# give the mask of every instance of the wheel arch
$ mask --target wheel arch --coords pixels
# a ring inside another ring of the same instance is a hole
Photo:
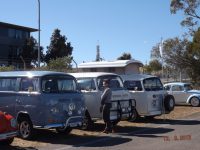
[[[21,112],[18,112],[17,116],[17,120],[18,124],[23,118],[28,118],[31,122],[32,123],[30,115],[29,116],[28,112],[24,111],[19,111]]]

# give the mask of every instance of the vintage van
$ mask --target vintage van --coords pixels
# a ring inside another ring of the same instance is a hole
[[[137,116],[144,116],[147,118],[152,118],[154,117],[162,114],[171,112],[174,108],[175,103],[174,102],[174,98],[172,95],[168,95],[166,91],[164,90],[163,85],[159,78],[155,76],[148,75],[142,74],[131,74],[129,75],[119,75],[123,78],[124,85],[132,94],[132,95],[135,99],[137,104],[136,106]]]
[[[121,79],[117,74],[101,72],[86,72],[84,73],[74,73],[70,74],[77,78],[77,80],[79,87],[83,93],[84,94],[86,107],[85,124],[86,128],[91,125],[92,122],[102,118],[102,114],[100,113],[99,109],[101,105],[101,97],[103,90],[103,81],[104,79],[108,79],[110,83],[110,87],[112,90],[112,97],[111,102],[112,100],[112,106],[110,114],[110,118],[113,123],[113,124],[117,124],[120,120],[128,120],[134,118],[136,114],[135,108],[136,104],[134,99],[131,96],[128,90],[127,90],[123,87],[123,83]]]
[[[47,71],[14,71],[10,72],[0,72],[0,105],[2,111],[7,112],[14,116],[17,120],[19,128],[19,132],[20,136],[24,139],[29,139],[33,136],[34,132],[34,128],[44,128],[48,129],[53,128],[59,132],[70,133],[71,129],[75,127],[82,126],[83,121],[85,112],[85,107],[84,98],[80,91],[78,91],[77,86],[76,79],[72,76],[68,74],[64,73],[55,72]]]

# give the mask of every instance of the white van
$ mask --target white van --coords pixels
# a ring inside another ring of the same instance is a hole
[[[138,114],[138,116],[145,116],[148,118],[152,118],[155,116],[161,115],[162,114],[171,112],[174,108],[175,103],[174,102],[174,97],[171,95],[167,95],[167,92],[164,90],[163,85],[159,78],[155,76],[148,75],[142,74],[132,74],[130,75],[121,75],[122,79],[123,79],[124,85],[132,94],[132,95],[136,101],[137,105],[136,106],[136,110]]]
[[[110,83],[110,87],[112,90],[112,97],[111,102],[112,100],[112,106],[110,116],[111,121],[115,124],[116,124],[121,120],[128,120],[136,117],[136,113],[135,108],[136,104],[134,99],[131,98],[131,95],[128,90],[126,90],[123,86],[123,82],[121,78],[117,74],[101,72],[86,72],[84,73],[74,73],[70,74],[73,75],[77,80],[79,87],[81,90],[85,98],[86,110],[86,125],[88,125],[93,121],[100,119],[102,119],[102,115],[99,110],[99,109],[101,105],[101,97],[103,90],[103,86],[102,84],[104,79],[108,79]]]

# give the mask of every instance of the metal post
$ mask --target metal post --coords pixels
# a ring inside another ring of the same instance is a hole
[[[38,67],[40,67],[40,0],[38,0]]]

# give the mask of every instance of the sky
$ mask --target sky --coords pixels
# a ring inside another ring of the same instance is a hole
[[[72,56],[77,63],[94,61],[96,58],[96,46],[100,45],[100,57],[107,61],[114,61],[124,53],[130,53],[133,58],[140,61],[145,64],[150,61],[150,54],[152,47],[161,41],[161,37],[164,41],[169,38],[180,37],[183,35],[186,30],[179,24],[184,17],[181,13],[174,15],[170,14],[170,0],[40,0],[41,37],[40,45],[43,46],[45,51],[50,43],[50,39],[55,28],[61,29],[61,34],[67,36],[67,42],[70,42],[73,48]],[[4,22],[29,27],[34,28],[38,28],[38,0],[1,0],[0,11],[0,22]],[[38,39],[38,32],[32,33],[33,38]]]

